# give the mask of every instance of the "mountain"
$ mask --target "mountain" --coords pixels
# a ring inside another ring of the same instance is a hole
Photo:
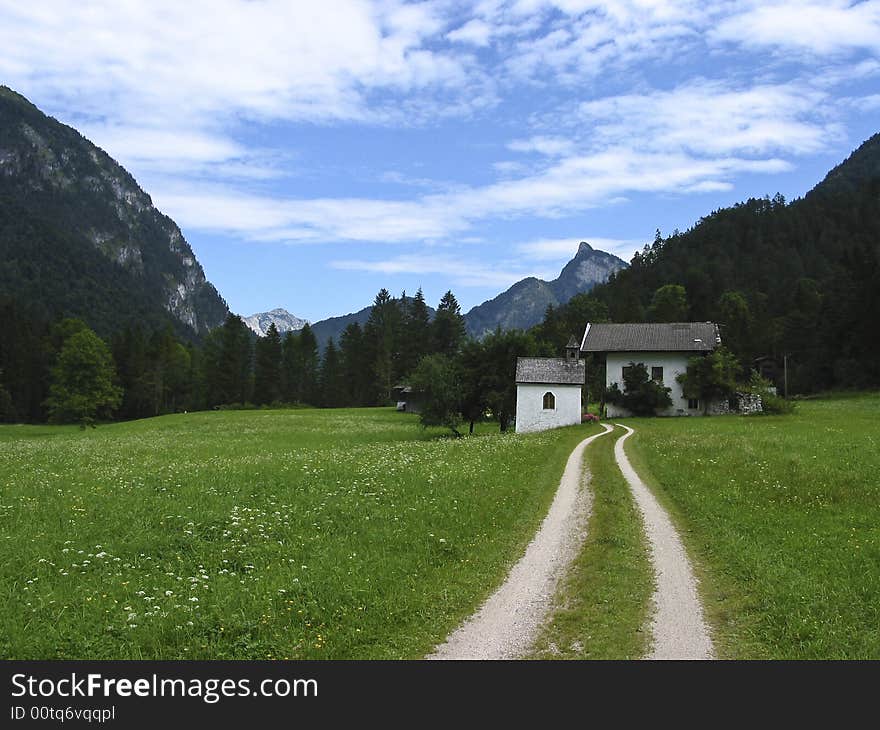
[[[25,98],[6,87],[0,88],[0,296],[12,297],[41,317],[52,319],[62,316],[80,317],[105,337],[134,322],[154,329],[170,322],[177,334],[193,340],[224,321],[228,307],[210,282],[175,222],[157,210],[133,177],[107,154],[71,128],[44,114]]]
[[[311,327],[316,339],[321,353],[325,349],[328,342],[333,339],[338,346],[341,336],[346,327],[350,324],[356,323],[363,327],[369,319],[372,308],[372,304],[356,312],[330,318],[313,323]]]
[[[605,282],[614,273],[628,266],[623,260],[611,254],[593,249],[587,242],[581,242],[574,258],[566,264],[557,278],[549,282],[532,277],[521,280],[496,297],[473,308],[464,316],[468,334],[480,338],[499,327],[503,330],[516,329],[527,329],[541,322],[548,305],[557,306],[565,304],[576,294],[588,292],[596,285]]]
[[[297,331],[303,328],[308,322],[293,315],[283,308],[277,308],[268,312],[258,313],[242,318],[245,324],[256,334],[263,337],[267,332],[271,324],[274,323],[279,333],[283,334],[289,331]]]

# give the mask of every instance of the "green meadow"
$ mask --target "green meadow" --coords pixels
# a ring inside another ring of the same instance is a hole
[[[829,659],[880,659],[880,393],[802,401],[793,415],[680,419],[627,419],[638,434],[626,443],[633,463],[674,517],[701,572],[702,588],[721,657],[744,658]]]
[[[0,656],[7,658],[250,658],[401,658],[422,656],[439,642],[499,584],[542,520],[571,449],[597,426],[574,427],[532,435],[500,434],[488,424],[474,436],[455,440],[419,426],[415,417],[388,409],[353,410],[236,411],[182,414],[82,430],[64,427],[1,426],[0,435]]]
[[[473,437],[454,439],[389,409],[232,411],[167,416],[82,431],[74,427],[0,426],[0,657],[12,658],[412,658],[424,655],[489,595],[520,555],[544,516],[572,447],[599,427],[573,427],[532,435],[498,434],[496,426],[483,425]],[[674,517],[697,568],[718,653],[725,658],[880,658],[880,394],[802,401],[793,415],[678,419],[627,419],[638,433],[626,443],[631,460]],[[593,510],[583,551],[560,587],[555,610],[532,655],[545,658],[633,658],[643,654],[652,578],[637,511],[612,458],[619,429],[594,443],[585,456],[593,477]]]

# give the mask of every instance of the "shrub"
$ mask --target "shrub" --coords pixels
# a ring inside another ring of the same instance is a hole
[[[760,395],[762,400],[762,412],[765,414],[789,414],[794,412],[796,407],[794,402],[785,399],[781,397],[772,390],[772,384],[760,376],[756,371],[752,371],[749,382],[743,390]]]
[[[672,403],[670,395],[671,389],[660,384],[650,378],[646,366],[642,363],[636,364],[631,362],[624,377],[624,391],[621,391],[616,383],[605,391],[605,401],[620,406],[636,416],[646,416],[655,415],[656,411],[670,407]]]
[[[596,415],[591,413],[583,413],[581,423],[595,423],[599,422],[600,418]]]
[[[677,380],[682,386],[684,397],[702,400],[705,405],[704,412],[708,412],[709,405],[712,401],[731,399],[737,390],[740,367],[736,357],[722,345],[709,354],[691,357],[688,361],[687,371],[677,376]]]
[[[762,403],[763,413],[770,414],[789,414],[794,412],[796,408],[795,402],[788,400],[769,392],[762,395]]]

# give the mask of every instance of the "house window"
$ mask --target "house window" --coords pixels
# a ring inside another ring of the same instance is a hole
[[[651,379],[659,383],[663,383],[663,367],[651,367]]]
[[[632,369],[632,366],[623,366],[622,369],[622,377],[624,383],[629,374]]]
[[[699,408],[699,400],[697,399],[688,399],[688,409],[693,410],[695,410]]]
[[[555,410],[555,395],[551,392],[546,392],[543,397],[543,410]]]

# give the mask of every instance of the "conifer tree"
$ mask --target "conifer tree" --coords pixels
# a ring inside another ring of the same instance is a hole
[[[432,327],[433,352],[450,357],[455,357],[465,340],[466,334],[464,319],[461,314],[460,307],[452,291],[447,291],[441,299]]]
[[[306,323],[299,334],[297,351],[301,369],[301,377],[298,390],[298,402],[316,406],[319,401],[319,372],[320,358],[317,340],[309,324]]]
[[[270,404],[281,399],[281,392],[282,340],[274,321],[269,327],[264,337],[259,338],[255,344],[254,383],[254,403],[258,405]]]
[[[345,405],[344,379],[339,351],[336,346],[334,340],[330,339],[325,349],[321,365],[319,382],[320,388],[320,406],[333,408]]]
[[[302,367],[299,344],[299,334],[293,331],[287,331],[282,343],[281,390],[282,400],[287,403],[293,403],[298,400],[300,384],[302,377]]]
[[[343,332],[340,341],[340,357],[344,383],[344,405],[356,407],[367,404],[370,376],[370,371],[364,345],[364,332],[358,323],[354,322],[348,325]]]
[[[400,311],[397,302],[391,296],[387,289],[382,288],[376,296],[369,319],[364,329],[364,343],[371,374],[370,392],[368,396],[368,404],[384,404],[389,402],[395,373],[394,362],[400,319]]]
[[[401,358],[400,370],[403,376],[411,374],[422,358],[431,351],[431,335],[429,311],[421,288],[419,288],[414,297],[408,302],[402,327]]]
[[[217,379],[216,392],[220,403],[226,404],[237,403],[244,404],[250,400],[252,384],[252,348],[250,331],[238,315],[230,314],[220,329],[217,369],[213,376]]]

